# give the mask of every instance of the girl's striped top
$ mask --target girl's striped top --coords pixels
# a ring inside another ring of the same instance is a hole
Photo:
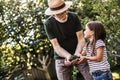
[[[94,49],[95,52],[94,53],[96,54],[96,49],[101,46],[104,46],[104,50],[103,57],[102,61],[98,62],[99,61],[95,61],[87,60],[90,68],[90,73],[95,72],[97,70],[101,70],[110,69],[110,66],[107,60],[107,53],[105,43],[100,39],[98,40],[97,41],[95,47],[95,51]],[[87,49],[86,46],[82,49],[87,52],[86,56],[91,56],[92,50],[93,49],[89,46],[88,45],[88,50],[85,49]]]

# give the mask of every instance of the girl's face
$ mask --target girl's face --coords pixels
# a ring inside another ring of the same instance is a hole
[[[85,28],[84,35],[84,37],[87,38],[92,39],[94,34],[94,32],[92,30],[91,31],[87,25]]]

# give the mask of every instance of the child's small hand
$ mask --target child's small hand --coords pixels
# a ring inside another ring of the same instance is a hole
[[[87,56],[82,56],[82,54],[76,64],[79,64],[85,60],[86,60],[85,57]]]

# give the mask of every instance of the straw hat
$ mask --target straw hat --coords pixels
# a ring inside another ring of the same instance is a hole
[[[69,1],[64,2],[64,0],[48,0],[48,4],[49,8],[45,11],[45,14],[48,15],[58,14],[63,12],[69,8],[72,4],[72,3],[73,2]]]

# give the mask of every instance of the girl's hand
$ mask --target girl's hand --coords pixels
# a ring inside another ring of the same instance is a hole
[[[80,64],[82,62],[86,60],[86,56],[82,56],[82,54],[76,64]]]

